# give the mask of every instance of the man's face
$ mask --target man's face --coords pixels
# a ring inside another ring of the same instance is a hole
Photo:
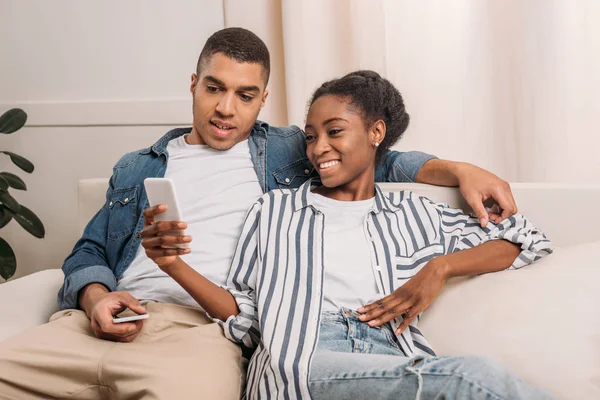
[[[193,129],[189,144],[205,144],[217,150],[227,150],[248,137],[268,94],[265,88],[265,79],[263,67],[257,63],[240,63],[227,57],[221,53],[215,53],[202,66],[200,76],[193,75],[190,89],[193,96]]]

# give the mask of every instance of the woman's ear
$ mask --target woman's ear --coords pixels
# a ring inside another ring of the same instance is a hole
[[[382,120],[378,120],[373,124],[371,129],[370,136],[372,142],[375,147],[379,146],[380,143],[384,140],[386,133],[386,126],[384,121]]]

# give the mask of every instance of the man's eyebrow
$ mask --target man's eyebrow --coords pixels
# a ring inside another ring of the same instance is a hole
[[[242,86],[236,89],[236,91],[241,92],[260,92],[260,88],[256,86],[252,85],[247,85],[249,86]],[[208,75],[204,77],[204,81],[209,81],[217,85],[224,87],[226,87],[226,84],[222,81],[212,76]]]
[[[238,88],[238,91],[249,92],[260,92],[260,88],[256,86],[252,85],[248,86],[243,86]]]
[[[204,77],[205,82],[206,81],[209,81],[218,85],[222,86],[226,86],[225,83],[218,79],[212,76],[208,75]]]

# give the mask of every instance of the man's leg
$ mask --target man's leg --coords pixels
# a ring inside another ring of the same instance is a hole
[[[312,399],[345,399],[368,398],[391,399],[485,399],[493,400],[506,399],[548,399],[552,397],[539,390],[525,384],[495,363],[476,357],[417,357],[409,358],[387,355],[363,354],[334,352],[325,350],[316,352],[312,363],[309,381]]]
[[[245,382],[245,362],[242,358],[240,348],[224,337],[221,327],[207,318],[203,312],[191,308],[159,303],[149,303],[145,305],[151,317],[145,321],[141,334],[131,343],[120,343],[108,352],[102,364],[103,381],[118,394],[116,398],[173,399],[239,399]]]
[[[65,310],[55,314],[49,323],[36,327],[0,343],[0,399],[41,399],[54,398],[97,399],[110,390],[99,381],[98,366],[104,354],[116,344],[95,338],[90,328],[90,321],[82,310]]]

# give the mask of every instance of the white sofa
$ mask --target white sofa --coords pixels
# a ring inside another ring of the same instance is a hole
[[[421,319],[421,328],[439,355],[484,355],[501,362],[527,381],[547,389],[558,398],[573,399],[600,399],[600,312],[596,309],[600,304],[600,231],[595,226],[600,217],[600,186],[586,186],[535,184],[513,184],[512,188],[519,207],[556,245],[555,253],[532,266],[518,271],[509,271],[450,282],[439,298]],[[0,285],[0,340],[47,321],[50,315],[57,310],[56,295],[63,278],[61,270],[46,270]],[[81,230],[103,203],[107,179],[81,180],[79,187],[79,226]],[[456,207],[467,208],[457,189],[415,184],[382,184],[385,190],[408,189]]]

